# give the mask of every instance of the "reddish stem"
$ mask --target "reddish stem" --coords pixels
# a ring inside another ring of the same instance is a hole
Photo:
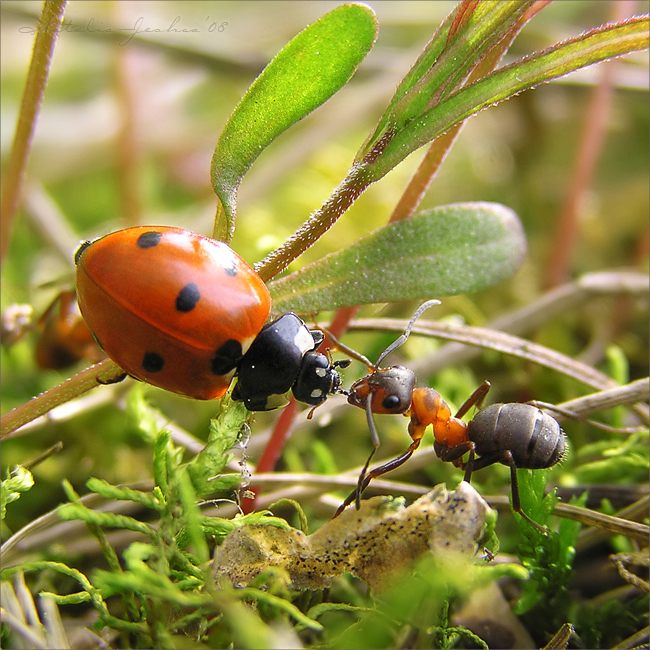
[[[568,191],[556,228],[545,286],[551,288],[567,281],[570,275],[571,260],[578,240],[578,220],[581,203],[592,181],[593,174],[601,152],[605,133],[605,125],[612,101],[614,86],[614,70],[617,62],[614,60],[603,63],[601,70],[601,81],[594,89],[584,123],[584,128]],[[614,4],[615,20],[621,20],[633,12],[634,2],[625,1]]]

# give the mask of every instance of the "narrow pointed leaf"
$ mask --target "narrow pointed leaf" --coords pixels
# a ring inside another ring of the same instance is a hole
[[[547,82],[589,65],[632,52],[647,49],[649,40],[649,27],[648,16],[639,16],[623,22],[604,26],[530,55],[496,71],[476,82],[451,95],[389,137],[380,154],[364,161],[366,177],[375,181],[382,177],[411,153],[461,121],[483,109],[542,83]]]
[[[521,19],[534,3],[521,1],[487,0],[473,5],[458,5],[441,25],[412,68],[399,85],[393,98],[374,132],[357,154],[356,160],[360,161],[378,144],[386,131],[395,132],[403,128],[412,120],[420,116],[434,104],[460,88],[471,73],[494,48],[515,29],[519,31],[527,21]],[[458,25],[457,31],[451,34],[450,30]]]
[[[339,6],[302,31],[277,54],[251,86],[235,109],[224,128],[213,154],[211,170],[212,185],[220,201],[215,236],[220,239],[231,238],[234,227],[237,192],[243,177],[260,153],[280,134],[326,101],[346,83],[372,47],[377,35],[377,24],[375,15],[369,7],[357,3]]]
[[[354,243],[319,260],[290,275],[270,283],[269,289],[273,298],[273,311],[277,314],[292,310],[303,314],[355,305],[437,297],[477,291],[512,275],[522,262],[526,252],[526,240],[520,221],[512,210],[500,204],[482,203],[466,203],[434,208],[381,228]]]

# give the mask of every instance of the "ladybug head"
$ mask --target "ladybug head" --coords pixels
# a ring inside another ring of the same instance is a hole
[[[350,365],[350,360],[332,362],[328,356],[315,351],[309,351],[303,357],[301,367],[298,377],[292,389],[295,399],[301,402],[316,406],[326,400],[329,395],[338,394],[348,394],[340,388],[341,378],[337,368],[344,368]]]

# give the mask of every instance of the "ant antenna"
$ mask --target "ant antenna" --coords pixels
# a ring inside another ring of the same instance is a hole
[[[378,368],[383,360],[396,349],[405,343],[408,338],[415,323],[424,311],[435,305],[441,304],[441,300],[433,299],[424,303],[416,310],[403,333],[390,345],[381,353],[374,367]]]
[[[358,511],[360,508],[360,502],[361,494],[366,486],[364,483],[370,463],[376,452],[380,444],[379,437],[374,420],[372,409],[372,400],[369,394],[365,407],[366,417],[372,440],[373,448],[359,476],[357,487],[355,493],[355,506]]]

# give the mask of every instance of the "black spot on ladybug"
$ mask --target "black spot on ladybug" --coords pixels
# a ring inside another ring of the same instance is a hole
[[[75,265],[78,265],[80,261],[81,257],[85,250],[89,247],[92,242],[88,240],[80,244],[74,255],[74,261]]]
[[[148,231],[139,236],[137,240],[137,246],[142,249],[147,249],[155,247],[160,241],[162,237],[162,233],[154,231]]]
[[[229,277],[236,277],[237,275],[237,268],[235,264],[230,265],[232,266],[226,266],[224,269],[225,274]]]
[[[189,283],[183,287],[176,298],[175,306],[177,311],[185,313],[191,311],[197,304],[200,298],[200,293],[196,283]]]
[[[211,367],[212,373],[217,376],[228,374],[231,371],[238,365],[243,356],[242,346],[240,342],[232,339],[230,339],[217,349],[213,357]]]
[[[165,362],[162,356],[157,353],[153,352],[146,352],[143,358],[142,365],[143,370],[150,373],[155,373],[159,372],[163,369]]]

